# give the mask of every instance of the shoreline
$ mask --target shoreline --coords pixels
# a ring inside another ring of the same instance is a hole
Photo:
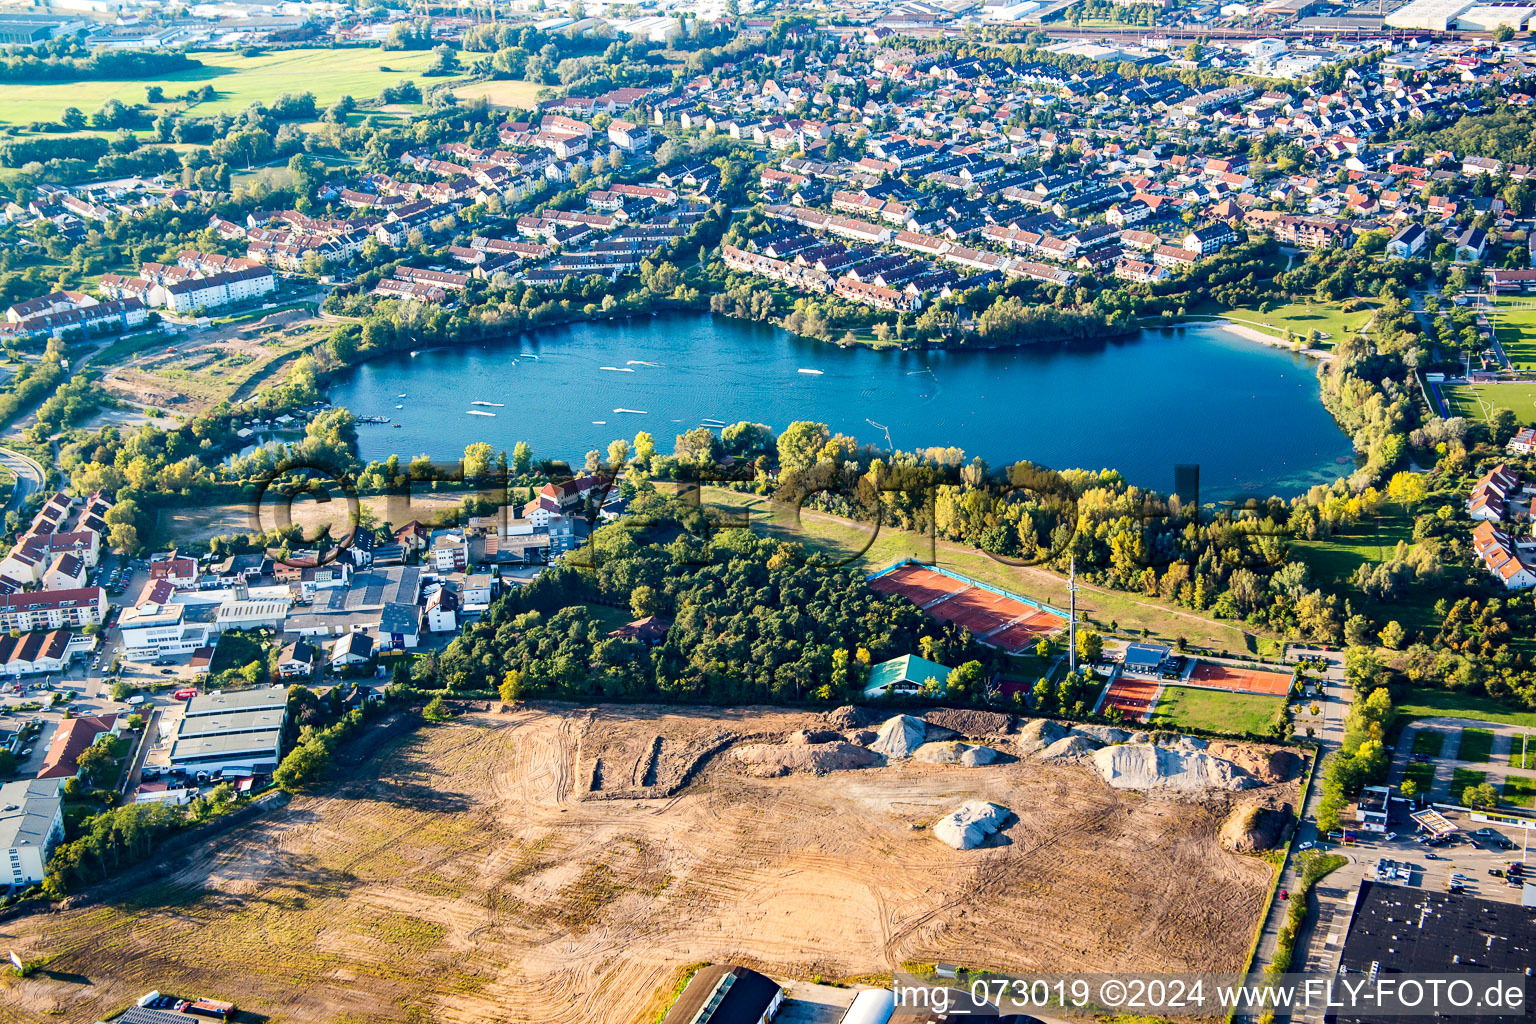
[[[1244,339],[1271,347],[1304,355],[1322,362],[1331,362],[1337,357],[1330,350],[1305,347],[1298,349],[1291,343],[1224,315],[1211,315],[1207,318],[1201,319],[1188,318],[1165,325],[1169,327],[1187,326],[1202,324],[1218,326]]]

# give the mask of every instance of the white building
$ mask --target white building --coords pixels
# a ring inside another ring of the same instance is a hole
[[[5,849],[5,872],[0,879],[13,887],[22,887],[42,882],[47,858],[64,833],[59,779],[38,780],[34,779],[11,782],[0,787],[0,849]]]
[[[171,741],[168,767],[188,772],[218,772],[244,774],[271,774],[280,762],[280,748],[287,707],[287,689],[279,684],[244,690],[215,692],[194,697],[188,701]]]

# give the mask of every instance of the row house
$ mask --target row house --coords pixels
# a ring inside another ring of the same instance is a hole
[[[256,299],[276,291],[276,279],[271,270],[259,266],[194,279],[166,286],[164,290],[166,308],[176,313],[186,313],[201,309],[214,309],[236,303]]]
[[[849,276],[838,278],[834,288],[834,294],[841,298],[887,311],[913,310],[920,306],[920,299],[895,289],[868,282],[859,281]]]
[[[1487,521],[1478,523],[1472,532],[1474,550],[1489,572],[1508,590],[1521,590],[1536,586],[1536,567],[1529,563],[1507,534]]]
[[[1478,480],[1471,490],[1467,504],[1468,515],[1473,519],[1489,522],[1497,522],[1504,518],[1508,510],[1509,497],[1518,491],[1520,484],[1517,476],[1510,472],[1506,464],[1501,463],[1491,469]]]

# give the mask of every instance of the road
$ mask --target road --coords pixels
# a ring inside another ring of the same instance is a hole
[[[1329,658],[1323,680],[1323,699],[1314,702],[1321,713],[1317,716],[1297,715],[1297,730],[1312,726],[1323,757],[1339,749],[1343,741],[1345,721],[1354,694],[1344,678],[1343,654],[1332,652],[1322,656]],[[1294,893],[1300,881],[1297,861],[1298,845],[1307,843],[1316,844],[1321,838],[1315,825],[1315,816],[1321,797],[1321,788],[1314,779],[1301,815],[1301,821],[1288,851],[1279,882],[1279,890]],[[1253,966],[1254,981],[1273,960],[1277,947],[1278,933],[1288,911],[1289,902],[1276,897],[1265,920]],[[1291,970],[1299,970],[1301,966],[1293,959]],[[1292,648],[1287,655],[1301,653],[1300,649]]]
[[[46,478],[45,470],[37,461],[22,453],[8,448],[0,448],[0,464],[11,470],[16,475],[16,483],[9,502],[6,506],[6,511],[19,509],[26,499],[43,488]]]

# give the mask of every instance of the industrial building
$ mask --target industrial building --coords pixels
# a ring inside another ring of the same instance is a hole
[[[1525,30],[1536,11],[1536,4],[1522,0],[1497,0],[1479,3],[1474,0],[1414,0],[1385,16],[1385,25],[1390,28],[1438,31],[1490,31],[1502,25],[1508,25],[1518,31]]]
[[[1341,956],[1341,973],[1372,976],[1445,973],[1462,974],[1526,974],[1536,960],[1536,908],[1466,896],[1365,880],[1359,889]],[[1327,1014],[1327,1024],[1397,1024],[1401,1017],[1383,1013],[1375,1015],[1349,1011]],[[1511,1018],[1494,1013],[1456,1013],[1457,1022],[1488,1024]],[[1535,992],[1527,974],[1527,1004]]]
[[[676,1002],[663,1019],[662,1024],[766,1024],[778,1009],[784,998],[783,990],[775,981],[760,973],[746,968],[723,965],[710,965],[701,969],[691,978]]]
[[[274,685],[245,690],[215,692],[194,697],[187,702],[170,742],[168,757],[163,767],[172,771],[249,774],[269,774],[275,770],[280,760],[283,729],[286,720],[287,692],[285,687]]]

